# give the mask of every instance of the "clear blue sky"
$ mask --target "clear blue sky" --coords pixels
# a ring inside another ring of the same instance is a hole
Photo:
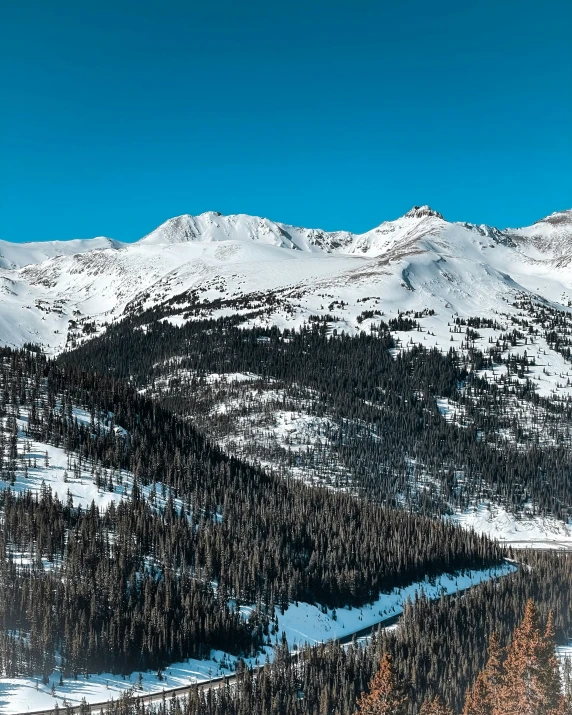
[[[572,203],[572,4],[567,0],[479,0],[474,2],[403,0],[267,0],[156,0],[15,0],[2,3],[0,26],[1,107],[0,116],[0,238],[17,241],[106,235],[126,241],[137,239],[174,214],[214,211],[256,214],[299,225],[360,231],[403,213],[414,204],[429,203],[449,218],[506,226],[523,225]]]

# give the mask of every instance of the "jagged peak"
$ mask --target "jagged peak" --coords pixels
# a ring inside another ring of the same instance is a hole
[[[548,223],[553,225],[566,224],[572,224],[572,209],[568,209],[561,211],[553,212],[553,213],[543,218],[538,221],[536,221],[534,225],[542,223]]]
[[[419,206],[415,204],[404,216],[404,218],[414,218],[435,217],[444,220],[444,218],[442,214],[432,209],[430,206],[426,205]]]
[[[456,222],[456,225],[461,226],[466,229],[479,234],[484,237],[492,239],[496,241],[501,241],[504,235],[502,231],[495,227],[487,224],[476,224],[468,222]]]
[[[195,220],[193,216],[189,214],[184,214],[168,219],[151,232],[138,241],[145,244],[162,243],[174,243],[188,241],[192,240],[196,236],[193,228]]]

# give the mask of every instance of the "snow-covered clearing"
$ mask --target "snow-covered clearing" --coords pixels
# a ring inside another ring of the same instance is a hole
[[[498,540],[501,544],[515,548],[558,549],[572,550],[572,527],[562,521],[552,517],[545,517],[531,514],[528,510],[524,513],[517,515],[496,504],[487,501],[447,518],[458,523],[465,528],[474,530],[480,534],[485,534],[494,539]]]
[[[35,494],[41,492],[42,488],[48,488],[65,504],[70,496],[75,506],[89,507],[93,502],[100,510],[104,510],[113,502],[117,503],[131,495],[134,479],[133,474],[126,470],[99,470],[90,462],[80,461],[75,453],[68,453],[62,448],[30,438],[27,433],[28,416],[26,410],[22,410],[17,422],[18,432],[18,458],[16,463],[14,484],[0,480],[0,489],[10,489],[16,493],[23,493],[29,491]],[[163,508],[167,502],[170,488],[159,484],[138,487],[147,500],[151,497],[156,508]],[[80,423],[90,425],[90,415],[83,409],[74,407],[72,416]],[[123,438],[129,438],[122,427],[116,427],[114,432]],[[173,502],[178,509],[182,507],[181,499],[174,498]],[[96,485],[99,477],[100,486]]]
[[[173,359],[159,365],[165,371],[140,392],[159,400],[170,390],[185,396],[192,395],[194,402],[187,415],[201,431],[206,432],[226,453],[309,484],[318,484],[346,490],[352,482],[351,474],[336,454],[335,443],[342,425],[331,417],[314,415],[316,395],[311,389],[300,385],[296,396],[289,394],[276,379],[249,373],[212,373],[201,375],[174,366],[177,361]]]

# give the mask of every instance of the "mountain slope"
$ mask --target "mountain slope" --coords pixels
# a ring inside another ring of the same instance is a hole
[[[507,229],[504,234],[515,242],[517,249],[532,259],[547,260],[553,259],[563,266],[569,265],[572,258],[572,210],[556,212],[528,227],[517,229]]]
[[[124,245],[115,240],[103,237],[88,239],[75,239],[67,241],[34,242],[24,243],[13,243],[0,240],[0,269],[12,270],[28,265],[37,264],[55,257],[84,253],[99,249],[108,248],[117,249]]]

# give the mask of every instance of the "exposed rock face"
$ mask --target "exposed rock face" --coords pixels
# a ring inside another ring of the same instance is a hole
[[[422,206],[414,206],[403,216],[406,218],[414,218],[435,217],[444,220],[444,218],[442,214],[434,210],[428,205],[424,205]]]

